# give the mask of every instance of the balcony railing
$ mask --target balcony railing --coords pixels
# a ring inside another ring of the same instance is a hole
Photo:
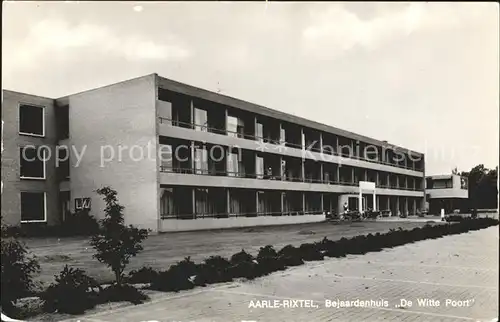
[[[301,150],[305,149],[302,144],[292,143],[258,136],[224,129],[210,127],[205,124],[199,124],[183,122],[169,118],[159,117],[160,124],[164,124],[193,129],[197,127],[206,129],[206,132],[224,135],[234,135],[234,137],[250,140],[259,141],[278,146],[289,147]],[[354,154],[342,153],[335,151],[325,151],[322,146],[321,148],[313,147],[311,151],[327,155],[332,155],[346,158],[359,160],[379,164],[416,171],[424,171],[421,168],[411,167],[385,161],[377,160],[359,156]]]
[[[292,216],[315,215],[320,215],[324,214],[324,211],[307,211],[301,210],[299,211],[285,210],[282,212],[252,212],[230,213],[225,212],[223,213],[207,213],[185,214],[161,214],[161,219],[179,219],[186,220],[208,218],[213,218],[220,219],[225,218],[246,217],[246,218],[270,216]]]
[[[360,182],[353,182],[334,180],[330,180],[314,178],[307,178],[287,176],[272,175],[251,173],[233,172],[229,171],[211,170],[202,169],[180,168],[161,166],[160,168],[160,172],[188,174],[210,176],[223,176],[241,178],[263,180],[273,180],[293,182],[301,182],[319,184],[326,184],[348,186],[358,186]],[[376,188],[394,189],[399,190],[418,191],[422,191],[422,189],[406,187],[399,187],[395,185],[384,185],[376,184]]]

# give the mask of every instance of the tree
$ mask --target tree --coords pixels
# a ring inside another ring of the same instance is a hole
[[[93,257],[110,267],[115,275],[116,285],[121,285],[123,277],[123,273],[131,257],[135,257],[143,248],[141,244],[148,236],[148,230],[125,225],[123,215],[124,207],[118,203],[117,192],[109,187],[104,187],[96,191],[99,195],[103,196],[106,206],[104,210],[105,214],[105,218],[100,221],[101,226],[100,231],[91,238],[91,245],[95,248],[96,252]]]
[[[461,175],[468,178],[468,183],[469,201],[472,208],[481,209],[490,209],[498,207],[498,190],[497,185],[498,171],[498,167],[491,169],[486,168],[483,164],[479,164],[471,169],[469,172],[462,172]]]
[[[453,170],[452,168],[452,174],[454,175],[458,175],[459,173],[458,169],[457,168],[456,166]]]

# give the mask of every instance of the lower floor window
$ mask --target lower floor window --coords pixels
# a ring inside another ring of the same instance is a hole
[[[21,222],[31,222],[35,221],[37,222],[46,221],[46,216],[45,193],[43,192],[21,192]]]

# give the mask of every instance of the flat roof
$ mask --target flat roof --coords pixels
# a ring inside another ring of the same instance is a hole
[[[159,87],[202,99],[258,114],[295,124],[340,136],[360,141],[364,143],[390,148],[417,156],[423,156],[423,153],[415,151],[402,147],[394,145],[386,141],[379,140],[348,131],[321,123],[310,120],[253,103],[193,86],[166,78],[154,73],[95,88],[64,96],[56,99],[43,97],[20,92],[10,91],[19,94],[35,96],[41,98],[52,99],[64,104],[68,101],[69,97],[115,85],[140,79],[153,76],[156,77],[156,82]]]

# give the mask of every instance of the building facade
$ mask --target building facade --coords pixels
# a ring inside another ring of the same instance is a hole
[[[57,99],[46,98],[3,90],[2,112],[4,141],[2,160],[2,219],[9,224],[57,224],[79,209],[87,208],[98,218],[102,217],[103,202],[94,191],[105,185],[117,190],[120,202],[125,206],[125,222],[158,231],[173,231],[323,221],[326,213],[340,213],[345,203],[351,208],[390,210],[392,214],[414,213],[425,206],[425,162],[423,154],[373,139],[240,100],[183,84],[153,74]],[[358,199],[360,182],[371,182],[376,190],[361,194],[362,202]]]
[[[468,209],[468,182],[466,177],[450,174],[452,175],[438,175],[426,177],[426,193],[427,207],[430,214],[440,214],[442,209],[444,209],[446,215],[457,211],[463,211]]]

